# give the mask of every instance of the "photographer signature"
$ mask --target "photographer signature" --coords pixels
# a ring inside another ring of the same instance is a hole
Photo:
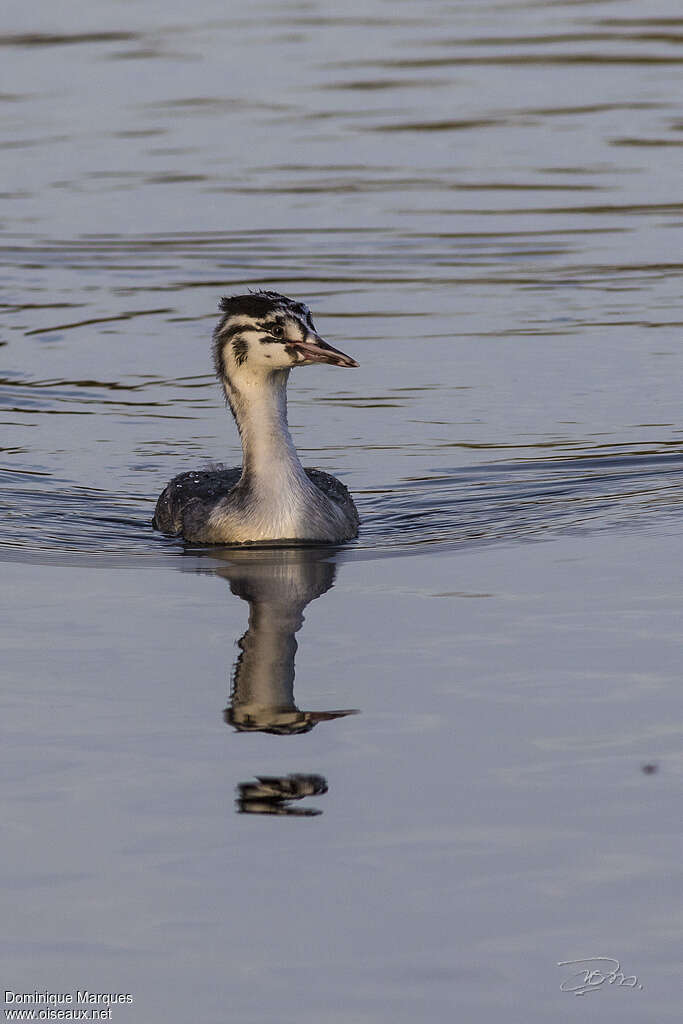
[[[583,966],[560,984],[561,991],[571,993],[580,996],[597,989],[605,984],[643,989],[636,976],[625,976],[621,970],[620,963],[616,958],[604,957],[592,957],[558,962],[558,966],[579,965],[600,965],[598,966]]]

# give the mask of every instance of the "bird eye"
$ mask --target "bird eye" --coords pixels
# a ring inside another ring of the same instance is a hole
[[[276,338],[282,338],[284,335],[284,328],[280,325],[274,325],[270,331],[271,335]]]

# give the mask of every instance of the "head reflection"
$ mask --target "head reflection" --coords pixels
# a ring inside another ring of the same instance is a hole
[[[297,646],[295,635],[303,625],[305,607],[332,587],[337,569],[332,559],[333,548],[296,548],[235,550],[224,553],[228,564],[218,572],[229,581],[232,593],[249,603],[248,628],[238,642],[240,652],[233,670],[231,700],[224,713],[225,722],[241,732],[256,731],[279,735],[293,735],[308,732],[318,723],[353,714],[354,710],[304,711],[297,707],[294,697],[295,657]]]
[[[317,775],[292,774],[287,776],[276,777],[270,776],[257,776],[256,782],[245,782],[238,785],[237,809],[239,813],[278,815],[305,817],[317,816],[323,812],[317,808],[292,806],[293,802],[308,796],[325,794],[328,788],[326,778]]]

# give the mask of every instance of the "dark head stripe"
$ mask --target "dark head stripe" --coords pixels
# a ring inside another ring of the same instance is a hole
[[[227,372],[225,361],[225,350],[230,341],[235,360],[239,366],[248,358],[248,343],[239,336],[249,330],[268,330],[268,325],[296,322],[299,330],[299,340],[304,340],[310,331],[315,329],[308,305],[296,301],[274,291],[263,290],[248,294],[221,298],[220,307],[223,314],[214,332],[213,339],[213,353],[215,370],[219,378],[225,379]],[[288,339],[276,339],[271,336],[262,335],[259,339],[262,343],[284,342]],[[258,322],[251,324],[242,322],[230,323],[237,317]]]

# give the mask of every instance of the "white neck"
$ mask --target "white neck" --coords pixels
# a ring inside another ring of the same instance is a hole
[[[266,376],[245,372],[236,373],[225,388],[238,425],[243,451],[242,481],[260,494],[282,494],[282,488],[291,488],[298,483],[307,491],[310,485],[299,459],[289,431],[287,419],[287,394],[288,370],[278,370]]]
[[[288,428],[286,394],[289,369],[283,369],[264,374],[242,366],[234,369],[224,380],[225,390],[239,428],[243,451],[242,473],[239,482],[211,514],[211,527],[216,535],[228,537],[231,543],[290,540],[334,541],[354,535],[348,514],[312,482],[300,462]]]

